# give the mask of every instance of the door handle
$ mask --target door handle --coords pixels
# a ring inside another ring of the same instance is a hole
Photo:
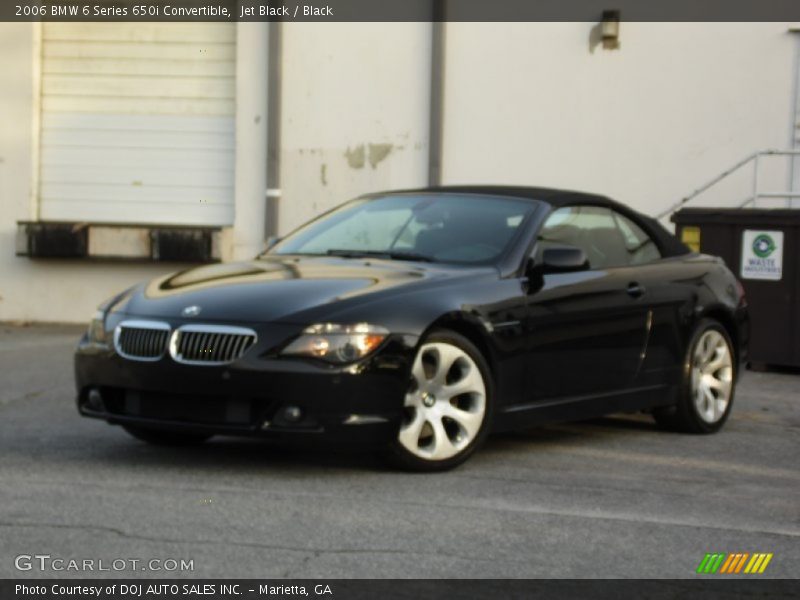
[[[638,298],[644,295],[646,291],[645,287],[641,285],[637,282],[631,282],[628,286],[627,291],[628,295],[634,298]]]

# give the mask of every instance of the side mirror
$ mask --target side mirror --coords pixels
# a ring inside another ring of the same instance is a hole
[[[572,246],[549,247],[543,250],[541,265],[543,273],[561,273],[574,272],[588,270],[590,267],[587,255],[582,249]]]

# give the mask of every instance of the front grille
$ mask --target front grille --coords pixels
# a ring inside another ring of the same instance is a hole
[[[166,323],[155,321],[137,321],[131,320],[122,322],[115,330],[114,337],[114,343],[117,353],[127,359],[145,361],[155,361],[160,359],[166,351],[170,330],[170,326]]]
[[[170,353],[173,359],[184,364],[215,365],[227,364],[241,358],[245,353],[256,341],[257,337],[255,331],[244,328],[224,326],[202,325],[184,325],[174,332],[170,345]]]

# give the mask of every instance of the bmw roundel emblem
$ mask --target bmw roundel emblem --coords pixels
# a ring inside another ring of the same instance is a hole
[[[187,317],[193,317],[199,315],[201,310],[200,306],[196,305],[186,306],[182,311],[182,316]]]

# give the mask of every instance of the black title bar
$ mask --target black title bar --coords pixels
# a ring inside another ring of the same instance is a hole
[[[325,580],[160,579],[156,580],[138,579],[10,579],[0,580],[0,597],[4,600],[84,600],[88,598],[107,600],[133,600],[137,598],[152,600],[281,600],[310,598],[320,600],[458,599],[463,600],[502,598],[506,600],[540,598],[593,599],[646,598],[652,600],[692,598],[735,600],[751,600],[755,598],[800,598],[796,581],[746,578],[725,579],[709,576],[683,580],[473,580],[459,579],[437,580]]]
[[[598,22],[606,10],[620,11],[622,22],[768,22],[800,22],[800,0],[794,0],[274,0],[99,0],[95,1],[5,0],[0,4],[0,21],[93,22],[177,21],[220,22],[246,21],[329,22],[538,22],[550,21]]]

